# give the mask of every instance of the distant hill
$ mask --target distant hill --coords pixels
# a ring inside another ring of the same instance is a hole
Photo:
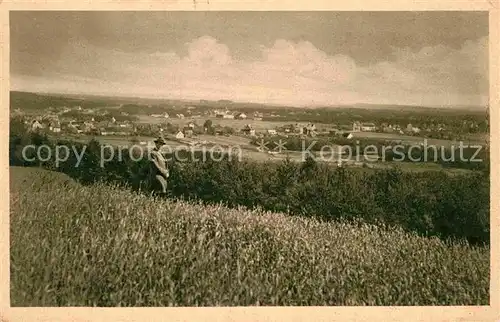
[[[10,93],[10,109],[33,110],[42,110],[51,107],[58,107],[69,106],[67,107],[78,105],[84,108],[93,108],[106,106],[108,103],[100,99],[95,99],[91,100],[63,95],[53,94],[47,94],[13,91],[12,91]]]
[[[51,106],[56,107],[72,105],[78,104],[84,102],[81,100],[68,98],[66,97],[53,96],[24,92],[10,91],[10,108],[14,109],[18,108],[26,110],[34,110],[47,108]]]
[[[301,109],[302,110],[341,110],[358,109],[378,111],[399,111],[407,113],[417,112],[428,112],[432,114],[449,113],[462,113],[465,111],[469,113],[486,113],[486,107],[469,107],[465,106],[449,107],[436,107],[387,104],[369,104],[361,103],[350,105],[324,106],[312,107],[301,107],[269,104],[265,104],[244,102],[237,102],[226,100],[213,101],[209,100],[182,100],[154,98],[148,98],[116,96],[109,96],[82,94],[35,93],[15,91],[10,91],[11,109],[19,108],[27,110],[44,109],[50,107],[72,106],[77,105],[84,107],[107,107],[131,104],[138,105],[142,108],[146,108],[149,106],[174,106],[181,109],[188,106],[194,106],[204,108],[221,108],[232,110],[239,110],[247,112],[262,110],[272,110],[276,111]]]

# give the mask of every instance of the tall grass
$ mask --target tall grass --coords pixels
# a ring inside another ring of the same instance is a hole
[[[473,247],[464,242],[446,243],[436,238],[424,238],[397,228],[385,228],[360,223],[326,222],[257,210],[232,209],[216,205],[209,206],[169,200],[159,200],[101,183],[90,186],[81,186],[63,175],[38,169],[11,168],[11,306],[165,306],[252,305],[487,305],[489,300],[489,247]]]

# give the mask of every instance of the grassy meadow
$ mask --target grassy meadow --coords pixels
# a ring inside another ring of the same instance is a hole
[[[437,238],[420,237],[397,228],[387,228],[341,221],[323,222],[314,219],[267,212],[154,198],[117,187],[103,184],[83,186],[63,174],[35,168],[10,167],[11,275],[11,306],[198,306],[221,305],[225,306],[260,305],[487,305],[489,301],[489,246],[476,247],[463,242],[446,242]]]

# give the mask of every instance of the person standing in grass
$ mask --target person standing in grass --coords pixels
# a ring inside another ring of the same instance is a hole
[[[160,150],[166,143],[163,138],[159,138],[154,140],[155,146],[150,153],[150,181],[153,191],[157,191],[164,195],[167,193],[167,179],[169,176],[169,171],[167,168],[166,161]]]

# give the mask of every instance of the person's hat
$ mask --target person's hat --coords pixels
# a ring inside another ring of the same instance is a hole
[[[154,139],[154,143],[163,144],[163,145],[166,144],[165,140],[162,138],[161,137],[157,138],[155,141]]]

